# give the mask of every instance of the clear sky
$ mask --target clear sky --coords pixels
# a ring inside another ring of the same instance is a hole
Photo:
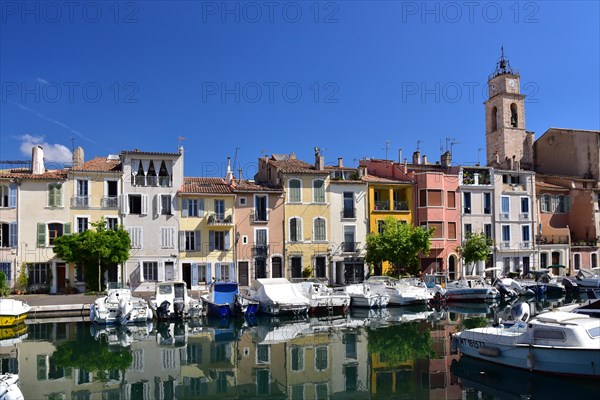
[[[321,148],[328,165],[343,157],[345,165],[353,166],[363,157],[385,158],[397,159],[400,147],[407,158],[418,146],[430,161],[439,160],[440,146],[452,145],[454,164],[485,163],[484,101],[487,77],[494,70],[502,45],[513,68],[520,71],[522,92],[526,94],[526,128],[539,136],[551,127],[600,130],[600,10],[598,1],[569,2],[551,1],[504,2],[496,1],[423,2],[419,1],[253,1],[153,1],[29,2],[0,0],[0,160],[29,160],[32,144],[42,143],[48,163],[69,159],[72,145],[84,147],[85,159],[132,150],[176,152],[179,136],[184,138],[186,176],[223,176],[226,156],[235,157],[246,178],[255,174],[256,159],[263,154],[295,152],[298,157],[312,163],[315,145]]]

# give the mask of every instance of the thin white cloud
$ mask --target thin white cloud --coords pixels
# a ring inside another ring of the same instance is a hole
[[[37,145],[41,146],[44,151],[44,158],[46,162],[67,163],[72,162],[72,153],[67,147],[61,144],[51,144],[45,141],[43,136],[35,136],[26,134],[18,138],[21,142],[19,149],[24,156],[31,156],[32,148]]]
[[[42,78],[38,77],[37,79],[37,83],[38,82],[45,85],[48,84],[48,81]]]

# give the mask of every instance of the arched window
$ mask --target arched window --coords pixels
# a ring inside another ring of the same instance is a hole
[[[491,122],[492,126],[491,127],[491,131],[496,131],[498,127],[498,110],[496,106],[494,106],[491,111]]]
[[[325,241],[326,239],[326,223],[324,218],[314,218],[313,236],[313,240],[316,241]]]
[[[512,103],[510,107],[511,115],[511,126],[513,127],[517,127],[518,125],[518,120],[517,105],[514,103]]]

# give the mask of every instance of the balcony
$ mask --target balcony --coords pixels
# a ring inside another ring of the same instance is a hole
[[[170,176],[158,176],[152,175],[148,176],[142,175],[134,175],[132,182],[134,186],[147,187],[170,187],[172,183]]]
[[[341,212],[341,218],[344,219],[352,219],[356,218],[356,211],[354,207],[345,207]]]
[[[529,213],[520,213],[519,216],[519,220],[527,220],[531,219],[529,217]]]
[[[569,244],[569,236],[565,235],[542,235],[536,237],[536,243],[540,245],[553,244]]]
[[[104,196],[102,199],[101,204],[103,208],[117,208],[118,206],[118,197],[116,196]]]
[[[520,245],[520,249],[532,249],[532,243],[530,242],[521,242]]]
[[[511,246],[510,242],[501,242],[500,245],[500,249],[510,249],[511,247]]]
[[[89,207],[89,196],[73,196],[71,199],[71,206],[75,208],[85,208]]]
[[[258,245],[252,247],[252,252],[253,258],[267,258],[269,254],[269,245]]]
[[[360,251],[360,250],[359,246],[360,242],[343,242],[341,247],[343,253],[355,253]]]
[[[389,201],[375,201],[374,208],[375,211],[390,211],[390,206]]]
[[[394,201],[393,204],[393,210],[396,211],[408,211],[408,203],[405,201]]]
[[[225,225],[231,225],[233,224],[233,220],[232,215],[226,215],[223,213],[212,213],[208,215],[207,220],[207,224],[212,226]]]
[[[269,211],[265,209],[261,209],[263,210],[256,210],[251,214],[251,218],[254,223],[267,223],[269,220]]]
[[[509,220],[509,213],[501,213],[500,216],[500,220],[506,221]]]

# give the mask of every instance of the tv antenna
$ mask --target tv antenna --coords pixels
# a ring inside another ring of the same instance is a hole
[[[446,151],[448,151],[449,149],[449,143],[450,141],[450,152],[452,152],[451,147],[453,141],[454,143],[456,139],[451,137],[447,137],[445,138],[446,144]]]
[[[478,152],[477,165],[480,165],[480,152],[484,149],[482,148],[478,148],[477,151]]]
[[[424,142],[423,140],[417,140],[417,146],[416,151],[419,151],[420,153],[420,144]]]
[[[453,151],[453,147],[455,144],[459,144],[461,143],[454,140],[456,139],[452,138],[451,139],[450,144],[450,148],[449,150],[452,155]]]
[[[385,149],[384,147],[385,153],[385,159],[387,162],[388,158],[388,153],[390,141],[388,140],[386,140],[385,145]]]

